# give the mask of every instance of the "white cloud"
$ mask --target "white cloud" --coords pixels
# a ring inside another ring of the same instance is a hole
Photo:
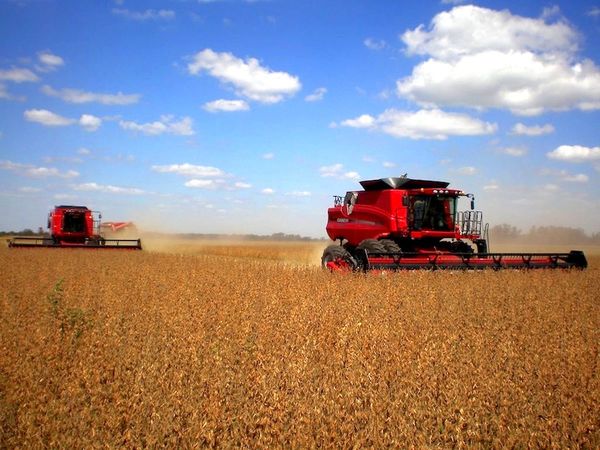
[[[222,82],[233,86],[237,94],[262,103],[276,103],[288,96],[293,95],[302,88],[298,78],[285,72],[276,72],[262,66],[256,58],[249,58],[245,60],[236,57],[230,53],[219,53],[209,49],[205,49],[194,55],[187,67],[190,74],[197,75],[205,71]]]
[[[101,119],[95,116],[88,114],[83,114],[79,120],[79,124],[87,131],[96,131],[100,127],[102,123]]]
[[[53,71],[60,67],[64,65],[64,61],[63,58],[48,51],[38,52],[38,59],[41,65],[36,68],[43,72]]]
[[[234,183],[234,187],[238,189],[248,189],[252,187],[252,184],[251,184],[244,182],[239,182],[239,181]]]
[[[542,175],[551,176],[567,182],[582,183],[587,183],[589,180],[589,176],[583,173],[573,174],[565,170],[544,169],[541,173]]]
[[[387,47],[387,44],[385,40],[379,40],[372,38],[368,37],[370,38],[366,38],[363,42],[366,47],[372,50],[381,50]]]
[[[462,175],[469,175],[467,176],[473,175],[477,173],[477,169],[475,167],[471,166],[467,166],[456,169],[456,172]]]
[[[8,81],[16,83],[31,82],[35,82],[39,81],[39,77],[34,73],[30,70],[25,68],[17,68],[13,67],[13,68],[5,70],[0,70],[0,81]]]
[[[113,14],[137,21],[147,21],[168,20],[172,20],[176,18],[176,14],[173,10],[159,9],[161,10],[148,9],[141,11],[132,11],[128,9],[122,8],[113,8],[112,11]]]
[[[40,90],[47,95],[59,98],[66,102],[79,104],[95,102],[106,105],[127,105],[137,103],[142,95],[139,94],[124,94],[120,92],[113,94],[98,93],[88,92],[76,89],[67,88],[59,90],[55,90],[50,86],[46,85]]]
[[[271,195],[275,193],[275,191],[271,188],[265,188],[261,190],[261,193],[267,195]]]
[[[246,111],[250,109],[248,103],[243,100],[230,100],[220,99],[214,101],[208,102],[203,105],[203,109],[209,112],[225,112]]]
[[[416,112],[388,109],[376,118],[368,115],[363,115],[355,119],[346,120],[340,123],[344,126],[359,128],[364,128],[385,133],[398,138],[423,139],[431,139],[442,140],[447,139],[449,135],[462,136],[469,136],[491,134],[497,130],[497,125],[479,120],[464,114],[452,113],[447,113],[438,109],[424,109]]]
[[[501,152],[507,155],[515,157],[519,157],[523,156],[527,154],[527,148],[523,147],[505,147],[500,149],[500,153]]]
[[[354,119],[348,119],[342,122],[341,125],[356,128],[369,128],[375,125],[375,118],[367,114],[364,114]]]
[[[516,123],[511,130],[511,134],[517,135],[534,136],[538,136],[552,133],[556,130],[554,128],[551,124],[539,125],[527,126],[521,123]]]
[[[74,178],[79,176],[78,172],[73,170],[69,170],[65,172],[61,172],[61,171],[55,168],[37,167],[33,167],[26,170],[26,174],[32,177],[40,178],[51,177],[56,177],[68,179],[69,178]]]
[[[29,121],[39,123],[45,126],[66,126],[74,124],[76,121],[72,119],[61,116],[48,110],[42,109],[33,109],[24,111],[24,117]]]
[[[337,163],[332,165],[326,166],[322,166],[319,168],[319,172],[322,177],[334,177],[340,179],[348,179],[357,180],[361,178],[358,172],[352,171],[345,171],[343,164]]]
[[[154,165],[150,168],[155,172],[164,173],[173,173],[185,176],[207,178],[222,177],[226,175],[221,169],[215,167],[209,166],[195,165],[187,163],[182,164],[162,165]]]
[[[298,197],[309,197],[312,195],[310,191],[293,191],[285,194],[285,195],[289,196]]]
[[[186,116],[178,122],[173,121],[173,116],[161,116],[160,120],[152,122],[140,124],[132,121],[126,121],[122,120],[118,123],[122,129],[136,132],[140,132],[147,135],[155,135],[168,134],[183,135],[187,136],[195,134],[193,127],[193,123],[191,118]]]
[[[112,185],[104,185],[93,182],[92,182],[73,185],[73,189],[77,191],[85,191],[100,192],[116,194],[137,195],[143,194],[146,192],[144,190],[136,188],[121,187]]]
[[[82,147],[77,150],[77,153],[80,155],[90,155],[92,151],[86,148]]]
[[[438,14],[432,19],[430,28],[427,32],[423,24],[402,34],[401,39],[405,43],[409,54],[429,55],[437,59],[448,60],[459,58],[464,55],[488,51],[509,52],[513,50],[523,50],[537,53],[570,54],[577,50],[579,38],[576,32],[565,22],[547,23],[541,19],[534,19],[513,15],[507,10],[498,11],[472,5],[464,5]]]
[[[51,167],[35,166],[30,164],[16,163],[8,160],[0,161],[0,169],[13,171],[22,175],[35,178],[57,177],[66,179],[78,177],[79,173],[73,170],[61,171],[59,169]]]
[[[215,180],[207,179],[192,179],[183,184],[187,187],[195,188],[208,189],[215,188],[216,186]]]
[[[483,190],[486,191],[493,191],[498,190],[500,186],[495,182],[492,181],[492,182],[488,184],[483,186]]]
[[[268,153],[264,153],[262,156],[262,158],[266,160],[270,160],[274,159],[275,155],[274,153],[270,152]]]
[[[25,187],[21,187],[18,189],[20,192],[27,193],[35,193],[43,191],[41,190],[43,189],[26,186]]]
[[[576,145],[562,145],[545,155],[549,158],[571,162],[583,162],[600,160],[600,147],[588,147]]]
[[[592,7],[586,14],[589,16],[596,18],[600,17],[600,7],[594,6],[596,7]]]
[[[383,167],[388,168],[392,168],[396,167],[396,164],[392,162],[386,161],[385,161],[382,163]]]
[[[467,4],[436,15],[429,29],[425,30],[423,25],[405,32],[401,37],[409,54],[429,55],[429,59],[417,65],[410,76],[397,80],[397,93],[423,105],[452,106],[463,106],[477,108],[505,108],[519,115],[536,115],[548,110],[559,111],[571,109],[591,110],[600,108],[600,69],[590,60],[575,61],[579,38],[576,31],[563,21],[548,23],[543,19],[533,19],[513,15],[507,10],[497,11]]]
[[[323,96],[327,93],[327,89],[324,87],[319,87],[321,88],[317,88],[314,92],[310,94],[305,97],[305,101],[310,102],[315,102],[320,101],[325,97]]]
[[[102,125],[102,120],[95,116],[88,114],[84,114],[77,120],[61,116],[48,110],[42,109],[32,109],[24,111],[24,116],[26,120],[46,126],[56,127],[61,126],[69,126],[77,123],[87,131],[95,131]]]

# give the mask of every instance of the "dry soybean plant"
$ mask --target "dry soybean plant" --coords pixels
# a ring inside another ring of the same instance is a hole
[[[379,274],[328,274],[312,263],[314,244],[241,246],[210,246],[180,254],[45,249],[16,251],[0,248],[3,278],[0,288],[0,447],[215,447],[361,447],[600,448],[600,360],[599,256],[591,256],[588,271],[410,272]]]

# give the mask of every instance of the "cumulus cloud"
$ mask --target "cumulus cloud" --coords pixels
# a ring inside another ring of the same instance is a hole
[[[48,110],[42,109],[33,109],[24,111],[24,116],[26,120],[44,125],[45,126],[66,126],[74,124],[76,121],[72,119],[61,116]]]
[[[527,154],[527,148],[523,147],[516,147],[512,146],[514,147],[505,147],[500,149],[500,153],[501,152],[507,155],[515,157],[519,157],[523,156]]]
[[[123,187],[111,185],[106,185],[100,184],[92,182],[73,185],[73,189],[77,191],[87,191],[108,193],[115,194],[138,195],[146,193],[144,190],[137,188]]]
[[[549,110],[560,111],[571,109],[591,110],[600,109],[600,70],[590,59],[576,61],[579,39],[577,32],[564,21],[547,22],[548,17],[535,19],[512,15],[508,10],[498,11],[466,4],[435,15],[428,30],[422,25],[413,30],[408,30],[401,36],[408,54],[428,56],[427,60],[416,65],[411,75],[397,81],[397,94],[425,105],[508,109],[518,115],[537,115]]]
[[[551,176],[555,178],[559,179],[563,181],[577,183],[587,183],[589,180],[589,176],[585,174],[581,173],[573,174],[565,170],[544,169],[541,173],[542,175]]]
[[[305,101],[310,102],[315,102],[320,101],[325,97],[323,96],[327,93],[327,89],[324,87],[319,87],[321,88],[317,88],[314,92],[310,94],[305,97]]]
[[[185,187],[196,188],[207,189],[216,187],[216,183],[215,180],[209,179],[192,179],[184,183]]]
[[[595,6],[588,10],[586,14],[591,17],[597,18],[600,17],[600,7]]]
[[[95,116],[88,114],[83,114],[79,120],[79,124],[87,131],[96,131],[100,127],[102,123],[101,119]]]
[[[292,191],[285,194],[286,196],[299,197],[309,197],[313,194],[309,191]]]
[[[88,92],[76,89],[67,88],[58,90],[52,88],[51,86],[46,85],[40,90],[47,95],[59,98],[65,102],[78,104],[95,102],[106,105],[127,105],[137,103],[142,95],[139,94],[124,94],[121,92],[114,94]]]
[[[261,193],[267,195],[271,195],[275,193],[275,191],[271,188],[265,188],[261,190]]]
[[[172,173],[185,176],[207,178],[222,177],[226,175],[225,172],[218,168],[210,166],[195,165],[187,163],[182,164],[160,165],[154,165],[150,168],[155,172],[164,173]]]
[[[367,129],[382,132],[398,138],[445,140],[450,136],[469,136],[491,134],[497,131],[497,125],[488,122],[484,122],[464,114],[444,112],[438,109],[425,109],[414,112],[410,111],[401,111],[394,109],[388,109],[377,117],[362,115],[355,119],[344,120],[341,124],[343,126]]]
[[[352,171],[346,171],[342,163],[336,163],[331,165],[326,166],[322,166],[319,168],[319,172],[322,177],[332,177],[340,179],[346,179],[357,180],[361,178],[358,172]]]
[[[142,133],[148,135],[154,135],[169,134],[189,136],[195,134],[193,127],[193,122],[191,118],[186,116],[179,121],[174,121],[173,116],[164,115],[157,121],[140,124],[133,121],[120,120],[119,125],[122,129]]]
[[[250,109],[248,103],[243,100],[230,100],[220,99],[214,101],[208,102],[203,105],[203,109],[209,112],[226,112],[245,111]]]
[[[79,173],[73,170],[62,171],[56,168],[52,167],[35,166],[30,164],[17,163],[5,160],[0,162],[0,169],[12,171],[22,175],[34,178],[41,178],[54,177],[66,179],[78,177]]]
[[[372,38],[368,37],[370,38],[366,38],[363,42],[364,45],[371,50],[381,50],[387,47],[387,44],[385,40],[379,40]]]
[[[516,123],[513,127],[510,134],[518,135],[533,136],[537,136],[554,133],[555,129],[551,124],[539,125],[527,126],[521,123]]]
[[[187,188],[206,189],[213,190],[217,189],[233,191],[232,190],[248,189],[252,187],[252,184],[242,181],[231,181],[232,175],[226,173],[222,170],[216,167],[210,166],[197,165],[186,163],[181,164],[161,165],[153,165],[150,170],[161,173],[172,173],[190,178],[184,184]]]
[[[35,82],[39,81],[39,77],[35,73],[28,69],[22,68],[13,67],[10,69],[0,70],[0,81],[8,81],[16,83],[31,82]]]
[[[276,103],[287,97],[295,94],[302,87],[298,78],[285,72],[277,72],[262,66],[258,60],[254,58],[240,59],[230,53],[219,53],[207,48],[195,54],[191,59],[187,67],[189,74],[196,75],[205,72],[224,83],[232,86],[238,95],[263,103]]]
[[[83,114],[78,120],[65,117],[45,109],[33,109],[24,111],[24,116],[26,120],[46,126],[54,127],[67,126],[78,123],[84,130],[92,132],[97,130],[102,125],[102,119],[89,114]]]
[[[600,160],[600,147],[588,147],[576,145],[561,145],[552,151],[546,154],[548,158],[570,162],[588,162]]]
[[[475,167],[471,166],[467,166],[463,167],[456,169],[456,172],[462,175],[473,175],[477,173],[477,169]]]
[[[40,64],[36,67],[38,71],[47,72],[53,71],[64,65],[64,61],[63,58],[48,51],[43,51],[38,53],[38,60]]]
[[[129,19],[142,22],[145,21],[172,20],[176,18],[176,14],[173,10],[159,9],[161,10],[148,9],[141,11],[133,11],[128,9],[122,8],[113,8],[112,11],[113,14]]]

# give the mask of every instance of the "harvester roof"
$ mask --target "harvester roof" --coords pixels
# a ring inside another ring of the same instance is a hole
[[[59,205],[54,207],[57,209],[78,209],[87,210],[89,209],[85,206],[66,205]]]
[[[446,188],[449,184],[449,182],[429,180],[412,179],[405,177],[390,177],[371,180],[364,180],[359,182],[365,191],[373,191],[391,189],[408,189],[431,188]]]

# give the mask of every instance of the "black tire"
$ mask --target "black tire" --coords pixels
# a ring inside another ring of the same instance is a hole
[[[473,254],[473,249],[470,245],[463,241],[455,241],[450,244],[451,246],[450,250],[455,253]]]
[[[383,239],[378,242],[381,242],[388,253],[402,253],[401,247],[394,241],[390,239]]]
[[[321,263],[323,268],[327,268],[327,263],[333,261],[338,260],[342,260],[348,264],[350,269],[353,270],[356,268],[356,263],[354,259],[348,251],[343,247],[339,245],[329,245],[324,251],[322,256]]]
[[[357,249],[363,249],[370,253],[386,253],[387,251],[384,245],[381,241],[374,239],[365,239],[358,245]]]

